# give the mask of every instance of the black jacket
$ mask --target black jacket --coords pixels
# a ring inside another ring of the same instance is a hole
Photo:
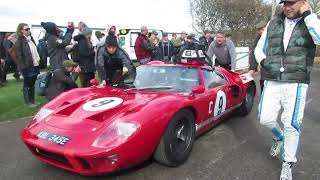
[[[164,60],[165,52],[168,57],[169,61],[170,61],[172,57],[175,53],[175,49],[173,43],[170,41],[167,42],[167,45],[165,45],[165,42],[164,44],[162,40],[159,44],[158,50],[159,54],[159,59],[157,59],[162,61]]]
[[[34,66],[33,61],[33,59],[30,48],[28,44],[27,39],[23,36],[21,37],[19,37],[14,46],[15,46],[16,50],[17,62],[18,69],[22,72],[26,71]],[[32,43],[33,42],[35,45],[35,42],[31,36]]]
[[[74,40],[78,42],[78,46],[79,56],[78,62],[81,69],[81,73],[94,72],[95,72],[95,54],[94,47],[89,45],[85,36],[81,34],[74,37]],[[89,43],[91,43],[90,41]]]
[[[211,36],[208,40],[208,42],[205,36],[201,36],[199,39],[199,43],[200,49],[204,50],[206,53],[207,51],[208,50],[210,45],[213,41],[214,40]]]
[[[56,69],[53,73],[52,77],[50,80],[46,94],[46,98],[49,100],[53,99],[54,98],[63,92],[77,87],[77,85],[74,80],[74,79],[69,72],[66,71],[61,69]]]
[[[121,48],[119,46],[115,54],[111,55],[106,52],[105,48],[102,48],[99,52],[97,60],[97,66],[99,66],[98,70],[100,70],[100,72],[98,72],[102,78],[102,79],[110,82],[110,81],[114,80],[116,74],[120,75],[122,74],[122,68],[124,67],[128,68],[128,74],[129,76],[125,79],[134,79],[135,77],[135,67],[129,57],[129,55]]]
[[[66,33],[64,37],[62,39],[57,36],[58,35],[50,34],[45,35],[48,37],[47,40],[48,52],[50,59],[50,65],[52,70],[58,69],[62,68],[62,64],[65,59],[65,56],[66,52],[65,47],[70,44],[72,37],[72,33]]]
[[[255,49],[259,40],[261,37],[258,33],[256,37],[257,38],[255,38],[253,46],[250,51],[249,60],[249,70],[253,70],[257,71],[258,65],[258,64],[255,57],[254,52]]]

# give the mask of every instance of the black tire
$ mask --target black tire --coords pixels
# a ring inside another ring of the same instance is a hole
[[[183,164],[187,160],[192,149],[193,143],[195,139],[195,119],[193,113],[188,110],[184,109],[176,113],[168,125],[154,154],[154,159],[160,163],[165,165],[174,167]]]
[[[251,111],[253,106],[255,93],[255,86],[252,84],[250,84],[247,89],[245,97],[241,105],[238,109],[238,115],[240,116],[244,116],[248,115]]]

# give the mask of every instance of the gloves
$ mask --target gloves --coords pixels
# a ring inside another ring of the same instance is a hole
[[[127,67],[123,67],[123,70],[122,75],[124,75],[128,73],[128,68]]]

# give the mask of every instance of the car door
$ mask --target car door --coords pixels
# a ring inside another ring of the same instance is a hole
[[[206,117],[204,121],[208,121],[208,123],[213,123],[219,120],[220,118],[221,117],[227,113],[229,108],[233,106],[230,103],[230,98],[232,98],[231,89],[227,80],[222,74],[210,68],[203,68],[202,71],[203,76],[206,90],[205,93],[206,98],[207,110]]]

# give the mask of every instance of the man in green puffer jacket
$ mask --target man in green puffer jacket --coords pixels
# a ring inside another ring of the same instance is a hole
[[[320,43],[320,21],[316,14],[312,13],[308,0],[281,0],[283,12],[271,20],[267,26],[260,39],[255,50],[255,55],[256,59],[261,65],[264,74],[262,75],[265,79],[264,88],[259,105],[259,112],[258,116],[261,124],[269,128],[273,134],[274,143],[270,151],[270,156],[276,156],[282,150],[283,163],[280,180],[292,180],[292,169],[293,163],[297,162],[296,154],[299,142],[300,131],[300,127],[303,117],[306,100],[306,95],[310,79],[310,75],[314,61],[316,45]],[[277,118],[281,108],[283,109],[281,120],[284,128],[282,130],[277,122]]]

